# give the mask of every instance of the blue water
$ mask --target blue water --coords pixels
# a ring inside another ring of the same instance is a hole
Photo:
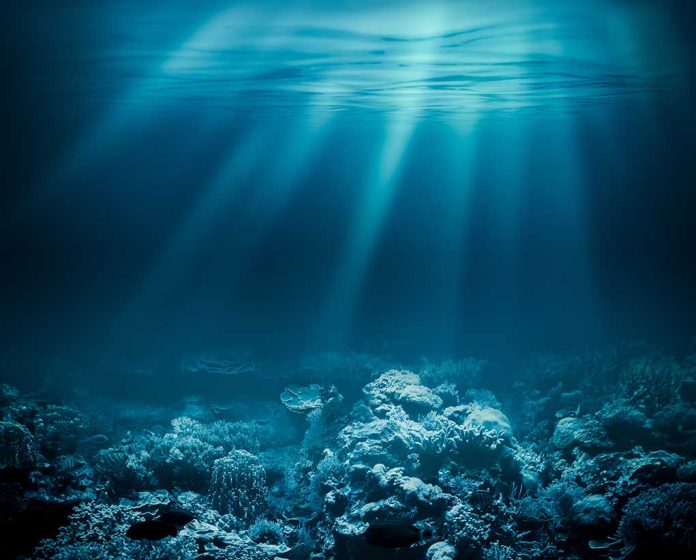
[[[193,8],[182,2],[75,2],[65,7],[36,2],[11,6],[3,24],[8,84],[4,102],[8,142],[3,230],[7,288],[2,295],[11,318],[5,339],[25,354],[39,336],[61,346],[115,344],[157,354],[190,342],[196,346],[240,343],[290,349],[393,344],[448,354],[581,348],[628,338],[657,338],[669,345],[689,343],[693,324],[692,212],[693,206],[693,50],[687,24],[693,12],[686,3],[518,2],[351,3],[215,2]]]
[[[0,23],[2,132],[0,218],[0,383],[0,467],[0,541],[17,557],[163,558],[416,559],[608,558],[692,557],[695,439],[694,361],[696,325],[696,10],[690,0],[231,1],[31,0],[6,3]],[[175,505],[196,518],[182,528],[160,520]],[[162,540],[140,542],[138,532],[160,527]],[[418,540],[396,548],[394,538]]]

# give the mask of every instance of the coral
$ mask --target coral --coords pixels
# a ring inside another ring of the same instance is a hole
[[[596,416],[603,426],[609,438],[620,448],[630,449],[636,445],[643,445],[653,443],[653,423],[643,411],[633,405],[626,399],[615,399],[603,406]]]
[[[483,555],[482,560],[520,560],[528,556],[519,556],[513,547],[505,545],[495,542],[485,549]]]
[[[574,526],[582,530],[592,532],[601,532],[610,527],[613,519],[613,510],[610,501],[602,495],[594,494],[582,498],[571,507],[570,518]]]
[[[436,542],[428,548],[426,555],[426,560],[455,560],[456,554],[456,549],[450,544],[446,542]]]
[[[696,551],[696,529],[693,522],[696,517],[696,484],[676,483],[652,488],[629,500],[623,511],[623,517],[620,523],[619,531],[627,547],[634,550],[632,557],[651,558],[657,555],[675,558],[685,558]]]
[[[619,377],[619,388],[620,394],[636,406],[640,406],[650,415],[664,407],[675,403],[680,391],[680,387],[685,378],[685,373],[674,361],[656,352],[648,352],[630,360],[622,370]]]
[[[475,407],[465,420],[465,426],[477,430],[488,432],[495,432],[503,439],[509,442],[512,438],[512,428],[509,420],[501,411],[490,407]]]
[[[106,560],[126,558],[149,560],[172,558],[183,560],[191,557],[195,552],[194,543],[169,538],[159,543],[141,543],[130,539],[125,536],[127,529],[132,523],[142,520],[144,516],[134,504],[122,505],[111,505],[96,501],[80,503],[69,519],[69,524],[62,528],[54,539],[43,542],[37,550],[35,557],[39,559],[84,559]]]
[[[696,482],[696,460],[692,460],[680,466],[677,472],[677,476],[679,481],[686,482]]]
[[[252,543],[236,542],[227,545],[225,548],[215,554],[214,558],[218,560],[272,560],[275,555],[270,551]]]
[[[50,459],[62,454],[70,454],[76,452],[81,442],[88,440],[85,419],[81,413],[73,407],[53,405],[49,405],[39,410],[33,420],[33,432],[42,454]]]
[[[653,485],[676,481],[678,469],[684,461],[680,456],[663,451],[646,452],[639,447],[627,452],[602,453],[593,457],[581,453],[572,464],[560,463],[559,468],[562,481],[581,484],[589,493],[602,493],[613,502],[623,502],[629,497]]]
[[[459,401],[459,393],[457,388],[455,384],[451,383],[442,383],[434,388],[433,391],[437,396],[441,398],[443,402],[443,406],[448,407],[457,405]]]
[[[219,420],[209,423],[202,423],[187,417],[179,417],[172,421],[173,433],[182,436],[187,435],[195,438],[214,447],[222,447],[226,453],[234,449],[243,449],[252,453],[258,453],[260,449],[267,447],[272,444],[277,445],[279,441],[286,441],[293,431],[285,425],[281,425],[281,418],[271,416],[263,425],[255,420],[239,420],[234,422]]]
[[[207,374],[237,376],[253,374],[256,370],[256,364],[253,362],[250,351],[243,349],[232,349],[220,351],[208,351],[196,357],[190,358],[184,361],[181,366],[182,371],[193,374]]]
[[[34,438],[26,427],[16,422],[8,421],[2,421],[0,424],[0,469],[10,467],[20,469],[29,467],[34,464],[37,458],[37,453]]]
[[[576,514],[575,506],[584,500],[587,496],[586,490],[574,481],[556,480],[547,487],[540,491],[540,498],[546,502],[542,510],[550,512],[553,519],[550,520],[553,527],[557,528],[561,525],[572,525],[572,519]]]
[[[406,371],[391,370],[379,376],[375,381],[366,385],[363,390],[367,404],[376,411],[385,411],[389,405],[398,405],[411,416],[428,412],[442,407],[443,403],[442,399],[430,389],[421,384],[421,379],[417,374]]]
[[[20,393],[18,389],[13,386],[8,384],[2,383],[0,386],[0,407],[2,407],[4,413],[9,412],[10,408],[10,405],[12,405],[18,401],[20,397]]]
[[[431,413],[423,419],[422,425],[424,430],[414,432],[412,448],[418,455],[421,468],[431,471],[435,468],[439,468],[446,461],[450,460],[464,465],[484,467],[494,465],[499,458],[503,446],[509,436],[509,432],[498,431],[495,427],[488,429],[476,421],[469,421],[469,415],[461,424],[447,417],[447,410],[444,415]]]
[[[285,536],[283,526],[276,522],[265,519],[258,519],[251,527],[249,531],[249,536],[251,540],[257,543],[262,543],[276,545],[285,544]]]
[[[608,437],[601,424],[593,416],[586,416],[581,418],[570,417],[562,418],[557,424],[552,437],[551,441],[556,448],[563,450],[569,450],[575,447],[586,450],[599,450],[606,449],[611,447]]]
[[[345,464],[338,459],[335,453],[329,449],[325,449],[323,458],[317,464],[313,472],[310,473],[310,483],[309,487],[311,499],[309,500],[320,505],[323,500],[327,492],[332,488],[336,487],[346,473]]]
[[[146,450],[124,447],[106,449],[97,453],[94,458],[94,467],[97,473],[109,480],[113,490],[117,494],[127,494],[131,491],[150,488],[154,485],[154,474],[145,464],[149,457]]]
[[[322,391],[322,386],[315,384],[303,387],[296,385],[290,385],[285,388],[280,397],[282,402],[288,410],[295,413],[306,414],[323,406]]]
[[[243,450],[232,451],[229,455],[214,462],[211,478],[209,496],[213,507],[222,513],[230,513],[239,519],[241,523],[247,526],[254,522],[265,506],[267,488],[265,470],[257,457]]]
[[[500,408],[501,404],[492,391],[485,389],[478,389],[474,388],[472,389],[467,389],[462,400],[463,402],[474,403],[483,408]]]
[[[351,462],[356,463],[361,462],[368,464],[384,463],[388,466],[397,466],[408,454],[413,452],[417,441],[427,438],[426,430],[422,425],[410,419],[401,408],[388,411],[385,418],[374,418],[367,422],[354,422],[344,427],[338,435],[338,441],[342,451],[348,455]]]
[[[468,554],[472,554],[480,552],[490,535],[490,526],[478,515],[473,510],[471,506],[465,503],[458,503],[446,512],[445,517],[445,529],[448,539],[456,548],[458,552],[464,555]]]
[[[39,533],[26,547],[26,554],[43,538],[34,558],[170,560],[370,558],[382,552],[370,548],[362,535],[370,523],[393,520],[432,530],[432,536],[396,554],[405,558],[507,560],[538,560],[621,557],[634,560],[662,555],[680,559],[693,556],[696,465],[696,412],[687,400],[693,368],[637,349],[548,360],[511,384],[495,383],[499,399],[476,378],[483,363],[425,365],[421,375],[393,368],[381,374],[349,359],[326,372],[302,370],[307,376],[277,380],[267,401],[209,403],[202,397],[164,406],[134,405],[101,398],[81,405],[82,409],[49,403],[9,389],[0,392],[5,408],[0,428],[4,461],[15,469],[3,469],[0,482],[1,534],[5,540],[17,525],[6,521],[22,516],[35,524],[34,512],[56,509],[55,524]],[[135,541],[125,535],[132,522],[153,519],[171,509],[183,509],[195,517],[174,536],[154,542]],[[352,377],[334,382],[354,385],[346,391],[349,409],[332,384],[301,385],[334,374],[340,368],[357,367],[365,381],[361,394]],[[664,373],[668,378],[647,391],[651,379]],[[275,391],[287,383],[288,389],[279,403]]]

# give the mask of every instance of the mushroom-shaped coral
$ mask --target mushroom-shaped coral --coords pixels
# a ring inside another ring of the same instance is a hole
[[[314,410],[321,408],[324,404],[322,387],[317,384],[312,384],[308,386],[289,385],[285,388],[280,397],[282,403],[292,412],[300,414],[306,414]]]
[[[570,417],[562,418],[557,424],[551,440],[552,444],[559,449],[564,450],[569,450],[576,447],[586,450],[598,450],[610,448],[611,444],[605,431],[601,424],[594,418],[590,416],[580,418]]]

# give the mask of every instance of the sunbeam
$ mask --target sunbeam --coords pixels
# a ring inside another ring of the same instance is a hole
[[[264,127],[260,126],[233,146],[208,184],[201,187],[198,200],[171,238],[163,253],[147,276],[135,299],[124,314],[117,322],[115,336],[119,337],[119,326],[128,321],[133,319],[132,315],[147,315],[149,309],[156,308],[169,298],[172,290],[182,281],[182,277],[191,272],[191,267],[206,236],[216,225],[219,218],[227,214],[240,186],[255,167],[261,164],[266,154],[265,150],[272,127]]]

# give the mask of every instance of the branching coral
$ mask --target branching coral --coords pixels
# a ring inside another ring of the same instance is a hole
[[[70,518],[68,525],[62,528],[56,538],[43,542],[36,552],[35,559],[83,560],[114,560],[127,558],[135,560],[188,560],[194,556],[197,548],[194,541],[181,538],[168,538],[160,542],[152,543],[135,541],[126,537],[126,531],[131,524],[143,519],[142,513],[131,505],[110,505],[99,502],[86,502],[77,506]]]
[[[453,543],[458,551],[462,554],[472,554],[480,552],[490,535],[490,526],[478,515],[473,510],[467,503],[459,503],[446,512],[445,517],[445,529],[449,541]]]
[[[149,454],[144,447],[137,445],[131,445],[105,449],[95,455],[93,461],[96,472],[109,481],[114,492],[119,495],[126,495],[133,491],[153,488],[155,481],[155,474],[146,464],[150,458]]]
[[[276,522],[265,519],[258,519],[252,526],[249,531],[249,536],[253,542],[275,545],[280,545],[285,543],[285,536],[283,526]]]
[[[147,463],[159,480],[168,487],[177,487],[182,489],[203,491],[209,483],[210,471],[215,460],[224,456],[226,451],[221,447],[215,447],[192,436],[172,434],[168,434],[152,448]]]
[[[626,398],[633,404],[644,408],[648,414],[652,414],[664,407],[675,402],[679,395],[679,389],[685,377],[684,371],[673,361],[657,353],[649,353],[643,356],[632,359],[622,370],[619,377],[619,386],[620,394]]]

